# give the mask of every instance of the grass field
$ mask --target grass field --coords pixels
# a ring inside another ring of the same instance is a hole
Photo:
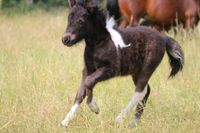
[[[148,103],[140,124],[135,129],[129,129],[127,125],[132,118],[134,110],[130,113],[123,125],[117,125],[114,120],[117,115],[129,101],[134,91],[134,86],[130,77],[117,78],[98,84],[95,88],[95,96],[100,108],[100,114],[96,115],[92,113],[84,102],[79,110],[76,118],[70,124],[67,130],[60,128],[59,124],[69,110],[73,102],[77,89],[79,86],[83,64],[83,50],[85,45],[84,41],[69,49],[61,44],[61,37],[67,22],[65,9],[58,9],[60,10],[47,12],[39,10],[21,15],[19,14],[10,16],[0,15],[0,133],[34,133],[38,132],[45,133],[57,133],[61,132],[82,133],[128,133],[132,132],[141,133],[196,133],[200,132],[200,25],[193,31],[188,32],[180,30],[176,35],[172,32],[167,33],[176,39],[181,45],[185,53],[185,65],[183,71],[176,78],[167,80],[170,72],[167,56],[165,56],[159,67],[152,77],[150,83],[152,90]]]

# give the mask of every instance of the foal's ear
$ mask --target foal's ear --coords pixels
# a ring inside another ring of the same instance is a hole
[[[99,1],[100,0],[84,0],[84,2],[87,8],[88,7],[98,7]]]
[[[86,6],[86,2],[85,1],[87,0],[68,0],[68,1],[70,8],[74,6],[76,4],[84,6]]]
[[[70,8],[74,6],[76,4],[76,0],[68,0],[68,1]]]
[[[84,2],[86,7],[90,13],[93,13],[96,8],[98,8],[99,1],[97,0],[83,0],[86,2]]]

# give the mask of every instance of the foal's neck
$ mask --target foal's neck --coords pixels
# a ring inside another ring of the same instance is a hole
[[[100,44],[106,40],[108,38],[109,34],[105,27],[100,27],[96,28],[98,27],[93,27],[89,33],[87,35],[85,39],[86,43],[86,45],[96,45]]]
[[[90,16],[90,25],[88,29],[86,37],[85,36],[86,45],[97,45],[105,41],[109,36],[109,34],[106,28],[106,21],[105,17],[103,13],[97,9],[95,13],[94,14]]]

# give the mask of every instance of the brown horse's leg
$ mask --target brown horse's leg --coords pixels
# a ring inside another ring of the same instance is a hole
[[[156,24],[152,25],[152,27],[160,32],[165,29],[167,31],[168,31],[167,28],[166,28],[161,25]]]
[[[186,14],[185,27],[186,29],[193,28],[194,28],[194,27],[198,22],[197,23],[198,19],[198,16],[195,14]]]
[[[87,75],[87,72],[85,68],[83,71],[82,80],[79,90],[77,92],[75,99],[74,104],[71,108],[71,109],[68,113],[64,119],[61,123],[61,126],[66,127],[67,127],[70,121],[74,118],[77,111],[79,107],[86,95],[86,89],[84,83],[85,79]]]
[[[132,27],[134,24],[134,20],[132,15],[131,14],[129,25],[129,27]]]
[[[135,17],[132,15],[131,14],[129,25],[130,27],[134,26],[138,26],[139,24],[139,18]]]
[[[123,17],[120,23],[119,24],[119,28],[125,28],[126,27],[128,23],[127,19]]]

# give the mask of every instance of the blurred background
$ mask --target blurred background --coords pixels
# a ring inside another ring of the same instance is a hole
[[[28,9],[34,6],[40,6],[51,7],[62,6],[67,5],[67,0],[2,0],[0,1],[1,5],[2,10],[3,9],[7,8],[11,8],[15,7],[16,9],[16,7],[20,9],[20,8],[23,9]]]
[[[12,10],[13,12],[13,10],[19,12],[25,12],[38,8],[40,8],[48,10],[48,9],[60,7],[64,7],[68,6],[68,0],[0,0],[0,4],[1,10],[6,11]],[[105,1],[106,0],[100,0],[104,5]]]

